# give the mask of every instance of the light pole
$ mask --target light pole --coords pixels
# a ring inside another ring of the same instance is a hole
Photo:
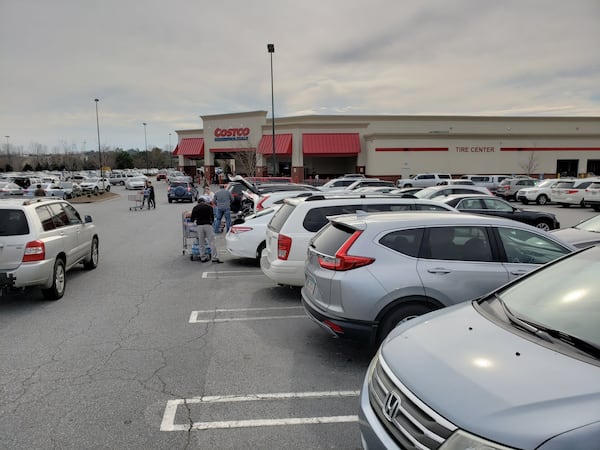
[[[7,155],[8,165],[10,165],[10,155],[9,144],[9,140],[10,136],[5,136],[5,137],[7,141]]]
[[[267,44],[268,53],[270,54],[271,81],[272,119],[272,148],[273,170],[273,176],[277,176],[276,163],[276,155],[275,150],[276,152],[275,141],[275,130],[274,107],[274,99],[273,76],[273,54],[275,51],[274,44]]]
[[[174,166],[173,165],[173,156],[171,150],[171,133],[169,133],[169,151],[170,157],[169,159],[170,165]]]
[[[142,123],[142,124],[144,127],[145,142],[146,160],[146,174],[150,173],[149,172],[148,157],[148,153],[147,138],[146,129],[147,123]]]
[[[99,126],[98,109],[98,105],[99,99],[97,98],[95,99],[94,99],[96,107],[97,130],[98,148],[99,159],[100,171],[100,177],[102,180],[103,176],[103,168],[101,150],[100,139]]]

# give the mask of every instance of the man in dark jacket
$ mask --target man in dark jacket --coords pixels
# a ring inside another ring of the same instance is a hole
[[[216,248],[215,237],[213,229],[214,216],[213,209],[206,201],[205,197],[201,196],[198,200],[198,204],[192,209],[190,220],[196,224],[200,247],[201,261],[204,262],[210,260],[206,253],[206,242],[210,246],[212,257],[212,262],[217,263],[223,262],[218,257]]]

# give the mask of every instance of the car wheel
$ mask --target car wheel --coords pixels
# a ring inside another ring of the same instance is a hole
[[[109,185],[107,186],[106,186],[105,190],[107,191],[105,192],[110,192],[111,187]]]
[[[100,189],[96,186],[95,188],[94,186],[94,193],[97,194],[98,194],[99,190]]]
[[[45,299],[50,300],[58,300],[63,297],[66,288],[65,265],[62,259],[58,258],[55,262],[53,270],[53,282],[51,287],[47,289],[42,289],[42,293]]]
[[[548,231],[552,229],[552,228],[548,222],[544,221],[540,221],[535,224],[536,228],[546,231]]]
[[[540,205],[546,205],[548,202],[548,198],[547,196],[542,194],[536,199],[536,203]]]
[[[91,270],[96,268],[98,264],[99,258],[99,251],[98,238],[94,237],[91,244],[89,259],[84,262],[84,269]]]
[[[168,203],[172,203],[172,199],[170,198],[168,198]]]
[[[392,311],[389,312],[383,319],[377,336],[376,345],[378,347],[388,334],[399,324],[417,317],[437,309],[434,305],[422,303],[406,303],[401,305]]]
[[[260,263],[260,262],[263,250],[266,248],[266,243],[264,240],[258,247],[256,253],[256,261],[259,265]]]
[[[594,211],[599,212],[600,212],[600,206],[594,206],[592,207]]]

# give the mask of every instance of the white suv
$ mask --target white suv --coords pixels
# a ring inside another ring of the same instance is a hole
[[[397,180],[396,185],[398,188],[411,187],[427,187],[434,186],[439,184],[443,181],[447,181],[453,179],[449,173],[422,173],[408,179],[401,179]]]
[[[93,269],[97,267],[99,255],[98,246],[99,238],[91,217],[86,215],[83,219],[72,205],[66,201],[42,197],[34,199],[0,199],[0,291],[33,286],[40,286],[45,299],[58,300],[64,295],[66,284],[65,273],[78,263],[82,263],[86,269]]]
[[[269,223],[266,234],[266,247],[261,256],[260,263],[263,273],[272,280],[281,285],[304,286],[304,265],[310,240],[316,232],[328,223],[328,217],[342,214],[355,213],[359,210],[368,212],[405,211],[457,211],[450,206],[426,199],[406,198],[374,194],[339,195],[318,194],[305,198],[289,198],[285,200],[282,206],[275,214]]]

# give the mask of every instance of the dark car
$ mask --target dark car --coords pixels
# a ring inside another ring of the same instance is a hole
[[[194,202],[198,200],[199,194],[197,189],[192,182],[185,181],[172,181],[168,187],[167,194],[168,202],[171,203],[174,201],[185,201]]]
[[[466,212],[497,216],[511,219],[528,224],[547,231],[560,228],[560,225],[555,215],[547,212],[532,210],[526,210],[514,207],[508,202],[502,199],[494,197],[482,195],[453,195],[448,197],[438,200],[461,211]]]

